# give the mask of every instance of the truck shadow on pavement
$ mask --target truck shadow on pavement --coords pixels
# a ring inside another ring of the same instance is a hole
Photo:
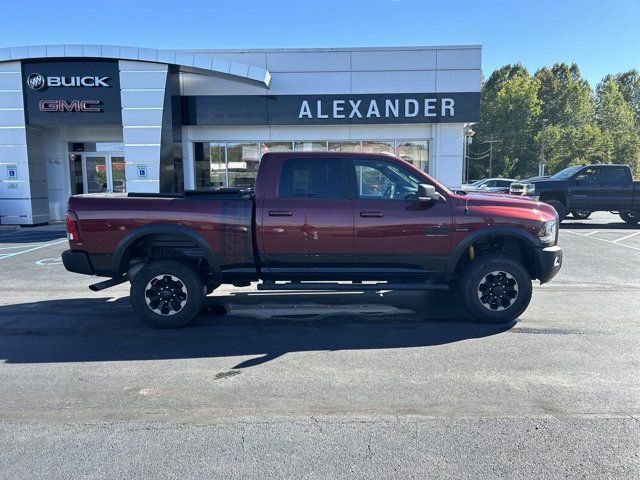
[[[56,229],[58,230],[28,231],[21,230],[13,232],[0,233],[0,244],[4,244],[8,243],[15,244],[38,243],[46,242],[64,239],[67,237],[66,230],[62,229]]]
[[[191,326],[176,330],[156,330],[143,323],[132,310],[129,299],[85,298],[46,301],[0,306],[0,361],[13,364],[28,363],[114,361],[182,359],[218,357],[241,357],[233,369],[241,369],[263,364],[290,352],[316,352],[323,351],[428,347],[496,335],[512,328],[516,322],[506,325],[489,325],[470,322],[458,306],[441,294],[422,300],[408,298],[407,291],[380,296],[364,293],[359,299],[333,294],[312,295],[302,294],[295,295],[242,293],[207,299],[213,310],[226,303],[231,305],[231,312],[225,315],[199,316]]]
[[[573,229],[577,230],[582,229],[594,230],[595,229],[618,230],[640,230],[640,225],[631,225],[622,221],[614,222],[599,222],[584,220],[575,220],[567,219],[561,223],[560,229]]]

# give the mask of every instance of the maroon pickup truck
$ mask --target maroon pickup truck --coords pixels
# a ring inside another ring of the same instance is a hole
[[[242,287],[259,280],[258,290],[409,290],[458,289],[460,299],[470,315],[481,322],[511,322],[527,308],[532,294],[532,278],[547,283],[560,269],[563,254],[557,245],[558,221],[554,208],[543,203],[506,195],[472,194],[451,191],[409,163],[390,155],[377,154],[285,152],[265,154],[261,161],[254,190],[222,189],[207,191],[189,191],[182,194],[97,194],[71,197],[66,220],[70,248],[61,256],[67,271],[112,278],[89,287],[96,291],[130,280],[133,309],[148,323],[163,328],[184,326],[199,313],[205,296],[224,283]]]

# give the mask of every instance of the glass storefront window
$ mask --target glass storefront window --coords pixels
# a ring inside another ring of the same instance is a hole
[[[217,188],[226,186],[225,142],[211,142],[209,143],[194,143],[195,163],[195,185],[196,189],[206,189]]]
[[[69,152],[124,152],[124,144],[121,142],[90,142],[84,143],[74,142],[68,142],[68,148]]]
[[[194,143],[194,163],[195,185],[196,189],[207,189],[223,187],[242,188],[254,187],[260,158],[264,153],[284,151],[331,151],[344,152],[391,153],[395,151],[398,156],[411,163],[424,171],[428,171],[428,140],[407,141],[381,140],[346,141],[334,141],[330,142],[309,140],[311,141],[232,142],[218,141],[202,143]]]
[[[396,150],[396,155],[406,161],[412,164],[423,171],[428,172],[428,141],[424,140],[419,140],[415,141],[397,141]]]
[[[214,142],[208,144],[209,161],[210,183],[215,188],[227,186],[226,172],[225,145],[223,142]]]
[[[327,151],[327,141],[295,141],[294,144],[294,151]]]
[[[290,141],[287,142],[279,141],[277,142],[265,142],[261,143],[261,156],[269,152],[275,152],[292,151],[292,142]]]
[[[387,153],[394,154],[394,141],[381,141],[377,140],[373,141],[368,141],[366,140],[362,142],[362,152],[367,153]]]
[[[227,157],[228,179],[228,186],[234,188],[248,188],[254,186],[259,162],[258,143],[227,142]]]
[[[328,151],[343,152],[361,152],[361,146],[359,141],[345,141],[343,142],[329,142],[328,147]]]

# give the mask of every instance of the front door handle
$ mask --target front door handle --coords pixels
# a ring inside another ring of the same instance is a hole
[[[292,216],[292,212],[291,211],[277,210],[270,210],[268,213],[269,216],[276,217],[288,217]]]
[[[367,218],[376,218],[383,217],[383,213],[382,212],[374,211],[363,211],[361,212],[360,213],[360,217]]]

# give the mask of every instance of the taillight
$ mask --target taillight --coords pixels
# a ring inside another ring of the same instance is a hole
[[[67,211],[66,216],[66,224],[67,236],[70,241],[76,242],[80,242],[82,241],[79,230],[78,220],[75,214],[71,211]]]

